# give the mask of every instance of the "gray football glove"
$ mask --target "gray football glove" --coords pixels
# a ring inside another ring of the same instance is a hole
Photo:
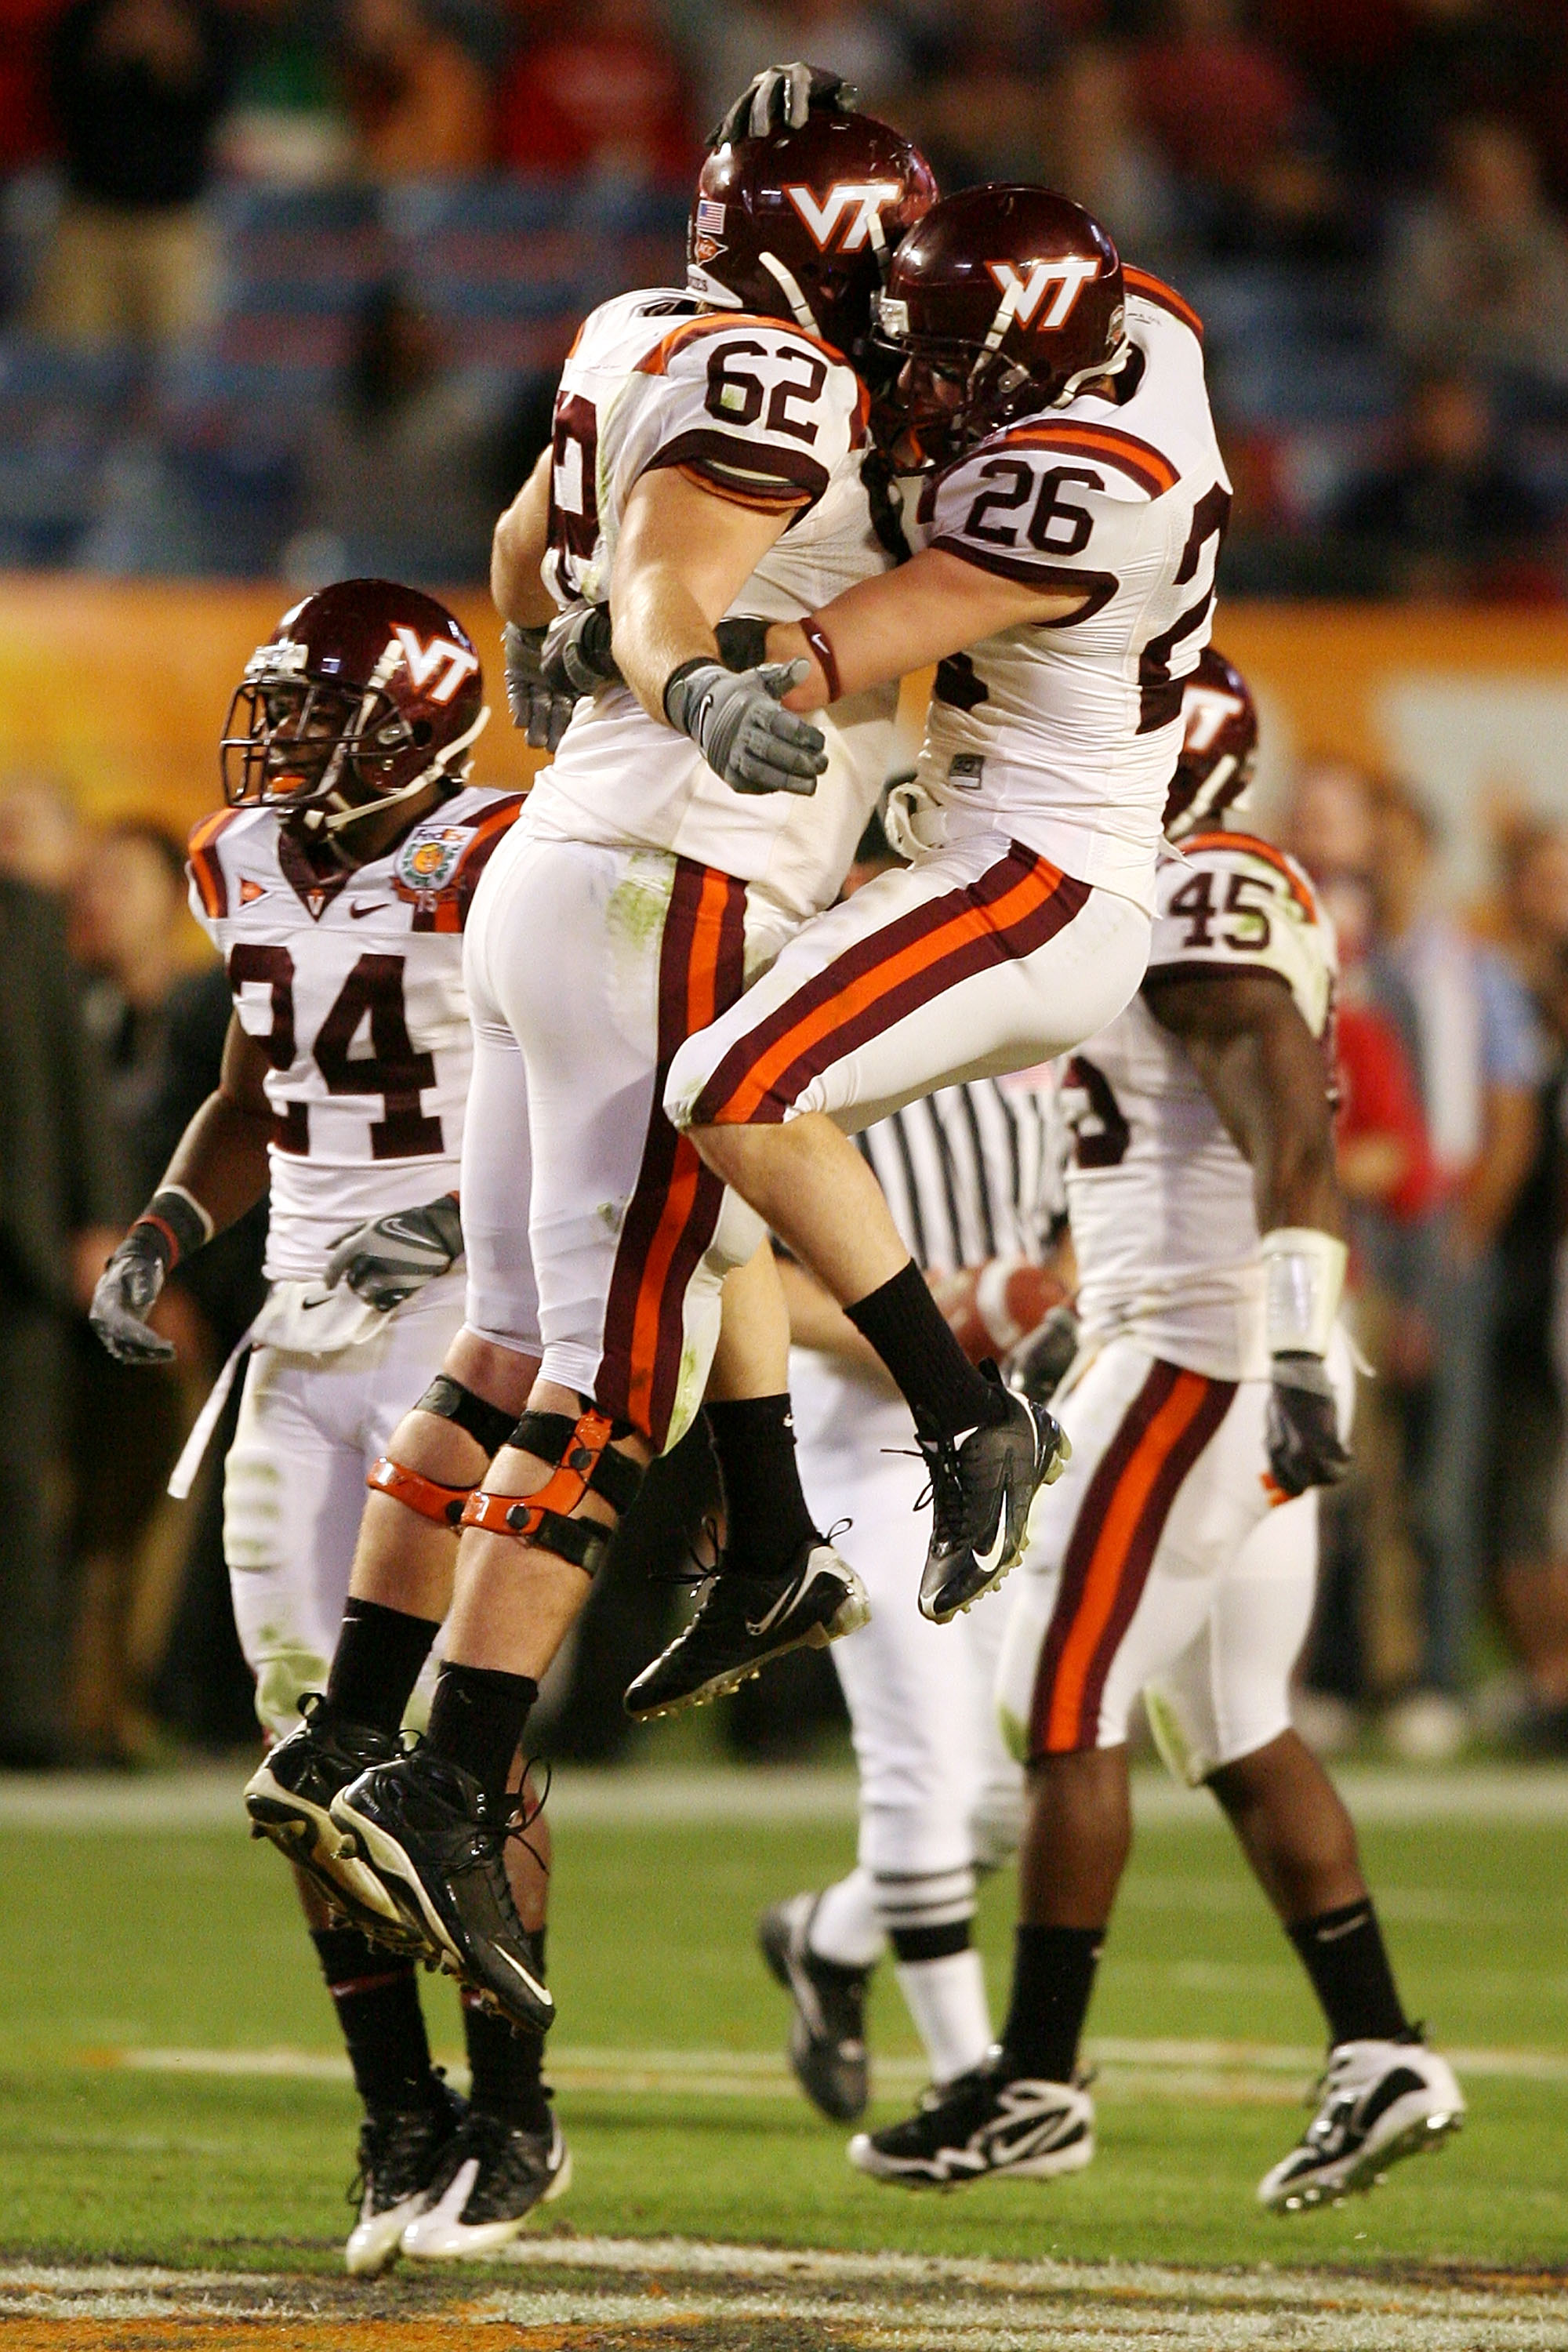
[[[1272,1476],[1286,1496],[1293,1498],[1312,1487],[1335,1486],[1346,1476],[1352,1458],[1340,1437],[1336,1398],[1321,1358],[1307,1353],[1282,1353],[1272,1358],[1272,1387],[1267,1418],[1266,1448]]]
[[[338,1237],[327,1264],[326,1279],[329,1288],[343,1281],[364,1302],[384,1312],[395,1308],[433,1279],[447,1271],[464,1253],[458,1203],[449,1193],[424,1206],[389,1213],[366,1222]]]
[[[1019,1342],[1009,1359],[1008,1370],[1012,1382],[1030,1402],[1048,1403],[1070,1366],[1079,1348],[1079,1323],[1072,1307],[1063,1303],[1051,1309],[1037,1327]]]
[[[138,1223],[113,1252],[95,1288],[89,1317],[90,1327],[109,1353],[121,1363],[149,1363],[171,1360],[176,1353],[174,1344],[150,1328],[146,1320],[163,1288],[170,1259],[169,1244],[153,1225]]]
[[[550,625],[544,635],[541,667],[544,682],[554,693],[574,698],[591,695],[601,683],[624,682],[613,651],[609,606],[583,604],[569,607]]]
[[[783,697],[807,675],[809,664],[801,658],[787,664],[768,664],[736,674],[716,662],[696,661],[678,668],[667,683],[663,701],[671,724],[690,737],[716,773],[740,793],[761,794],[782,791],[810,796],[826,765],[825,736],[806,719],[782,709]]]
[[[564,733],[575,706],[576,692],[557,690],[546,680],[541,662],[548,632],[541,628],[523,628],[509,622],[502,632],[506,693],[513,725],[523,732],[530,746],[554,751]]]
[[[799,60],[761,70],[727,110],[707,142],[711,150],[747,136],[765,137],[772,131],[805,127],[813,104],[845,113],[856,111],[859,92],[836,74]]]

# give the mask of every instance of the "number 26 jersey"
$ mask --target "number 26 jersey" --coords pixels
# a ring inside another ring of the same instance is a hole
[[[1150,909],[1166,792],[1182,746],[1182,686],[1208,642],[1218,555],[1229,512],[1230,490],[1209,410],[1198,320],[1178,296],[1144,273],[1128,268],[1126,320],[1131,351],[1119,403],[1091,392],[1001,428],[926,483],[913,533],[923,544],[1023,586],[1084,596],[1076,616],[1000,630],[938,666],[918,772],[921,786],[948,814],[945,838],[968,826],[997,830],[1036,850],[1080,881],[1115,890]]]
[[[719,499],[792,518],[733,601],[731,613],[779,621],[800,618],[855,582],[890,567],[863,472],[868,396],[855,372],[833,348],[783,320],[704,308],[684,294],[658,289],[617,298],[590,314],[563,368],[555,406],[546,583],[562,603],[607,600],[626,504],[645,473],[672,468]],[[833,901],[887,770],[896,688],[845,698],[822,719],[830,762],[814,794],[742,795],[720,780],[689,739],[648,714],[627,688],[608,686],[578,705],[563,740],[531,795],[525,830],[550,837],[668,850],[748,882],[796,923]]]
[[[1252,1169],[1228,1135],[1193,1061],[1139,994],[1113,1022],[1059,1066],[1062,1120],[1069,1140],[1066,1186],[1079,1278],[1079,1308],[1086,1343],[1126,1335],[1158,1357],[1215,1379],[1267,1378],[1263,1277]],[[1149,971],[1270,971],[1285,982],[1310,1031],[1323,1045],[1325,1088],[1331,1083],[1332,1008],[1338,961],[1332,928],[1302,869],[1273,845],[1250,835],[1215,832],[1192,837],[1159,867]]]
[[[462,967],[464,922],[479,874],[523,806],[521,796],[468,786],[429,813],[384,856],[323,883],[265,808],[226,809],[201,821],[189,841],[192,909],[223,958],[238,1022],[267,1056],[265,1088],[270,1110],[270,1216],[266,1273],[272,1281],[319,1277],[334,1240],[356,1223],[457,1190],[472,1047]]]

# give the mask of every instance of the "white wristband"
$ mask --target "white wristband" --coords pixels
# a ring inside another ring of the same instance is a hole
[[[1270,1354],[1292,1353],[1326,1354],[1341,1301],[1348,1255],[1344,1243],[1315,1228],[1278,1227],[1262,1238],[1261,1250],[1266,1277],[1266,1342]]]

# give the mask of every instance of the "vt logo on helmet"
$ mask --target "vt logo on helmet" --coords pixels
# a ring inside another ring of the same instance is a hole
[[[905,366],[898,398],[926,462],[942,463],[1016,417],[1066,404],[1086,382],[1121,368],[1128,354],[1121,264],[1113,242],[1091,215],[1065,196],[1029,185],[996,185],[966,190],[931,208],[897,248],[878,309],[879,332]]]
[[[223,789],[229,804],[270,806],[304,842],[330,843],[368,813],[412,799],[437,782],[456,791],[467,773],[473,743],[486,722],[479,656],[459,621],[437,600],[392,582],[351,579],[322,589],[286,612],[269,642],[255,650],[233,698],[219,750]]]
[[[1245,677],[1212,644],[1205,648],[1195,669],[1184,683],[1181,706],[1184,738],[1163,811],[1163,831],[1173,841],[1224,822],[1226,814],[1246,807],[1257,762],[1258,727],[1256,705]]]
[[[839,182],[831,188],[825,201],[820,202],[810,187],[792,184],[784,189],[817,245],[825,252],[837,242],[840,252],[857,252],[884,235],[881,215],[898,205],[904,192],[899,181],[884,180],[869,183]]]
[[[869,351],[873,303],[884,283],[889,253],[936,201],[935,179],[921,152],[900,133],[871,117],[814,107],[804,126],[732,141],[708,156],[700,173],[688,235],[688,289],[706,303],[789,320],[858,362]]]

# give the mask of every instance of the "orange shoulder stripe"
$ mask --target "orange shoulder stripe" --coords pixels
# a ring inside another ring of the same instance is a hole
[[[193,829],[187,844],[191,867],[208,916],[216,920],[227,913],[227,890],[220,862],[211,852],[218,837],[239,813],[236,808],[226,806],[202,818]]]
[[[657,375],[666,373],[670,360],[686,342],[707,335],[741,329],[761,329],[791,334],[813,345],[837,365],[849,365],[842,353],[825,340],[788,320],[757,314],[725,310],[689,320],[669,332],[637,364],[636,372]]]
[[[1237,848],[1269,865],[1287,881],[1297,902],[1307,919],[1315,923],[1320,914],[1313,896],[1305,887],[1291,860],[1275,845],[1261,837],[1221,829],[1194,836],[1181,845],[1187,851],[1218,848]]]
[[[1107,423],[1065,420],[1058,424],[1031,424],[1005,436],[1002,446],[1037,446],[1100,459],[1125,473],[1155,498],[1173,488],[1180,477],[1178,468],[1161,452],[1138,436]]]
[[[1133,266],[1123,265],[1124,286],[1129,293],[1151,301],[1168,311],[1192,331],[1201,344],[1204,340],[1204,329],[1200,316],[1173,289],[1152,274]]]

